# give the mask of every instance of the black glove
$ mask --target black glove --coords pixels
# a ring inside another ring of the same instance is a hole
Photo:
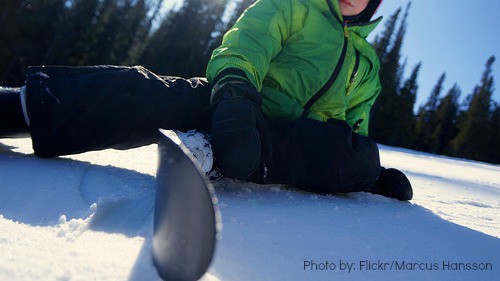
[[[371,193],[378,194],[388,197],[397,199],[403,201],[408,201],[412,199],[413,195],[412,187],[410,182],[406,176],[401,171],[392,168],[388,169],[381,167],[381,172],[379,177],[370,191]]]
[[[262,112],[260,108],[262,101],[261,97],[257,90],[252,86],[245,83],[232,83],[230,82],[225,84],[213,94],[211,101],[215,108],[212,124],[211,135],[211,141],[215,158],[215,164],[221,171],[224,176],[242,180],[247,180],[251,177],[265,177],[265,166],[270,164],[272,157],[272,146],[268,128]]]

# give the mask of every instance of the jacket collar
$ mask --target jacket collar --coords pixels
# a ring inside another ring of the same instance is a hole
[[[348,25],[349,29],[354,32],[356,33],[360,36],[364,38],[368,37],[368,36],[377,26],[381,21],[383,17],[381,16],[374,20],[367,23],[362,24],[358,24]]]
[[[382,17],[380,17],[370,22],[359,24],[353,24],[351,25],[347,24],[350,30],[356,33],[360,36],[364,38],[366,38],[376,27],[380,22],[382,19]],[[338,21],[340,21],[341,24],[345,24],[344,19],[340,11],[339,2],[336,0],[325,0],[330,10]]]

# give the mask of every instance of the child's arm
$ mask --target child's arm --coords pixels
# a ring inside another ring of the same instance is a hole
[[[207,67],[207,78],[212,85],[217,83],[222,84],[227,81],[236,80],[250,82],[259,92],[262,87],[262,82],[267,73],[270,62],[281,50],[283,42],[288,38],[292,21],[290,1],[280,0],[260,0],[255,3],[244,12],[232,28],[225,34],[221,46],[214,50],[212,57]]]

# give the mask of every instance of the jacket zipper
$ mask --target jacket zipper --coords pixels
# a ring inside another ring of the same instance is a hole
[[[343,26],[344,34],[344,38],[343,45],[340,57],[334,70],[332,74],[324,86],[306,103],[304,107],[304,111],[301,117],[305,117],[309,114],[309,110],[312,105],[323,96],[334,83],[338,77],[345,60],[347,50],[349,33],[348,27],[346,23],[341,20],[336,13],[330,0],[326,0],[330,11],[338,22]]]
[[[349,85],[345,95],[347,95],[351,92],[354,82],[355,78],[356,78],[360,62],[360,55],[359,51],[355,49],[355,64],[353,70],[353,71],[349,80]]]

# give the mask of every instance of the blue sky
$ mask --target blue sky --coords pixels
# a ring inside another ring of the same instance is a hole
[[[417,100],[417,106],[425,102],[429,94],[442,73],[446,72],[446,79],[442,96],[456,83],[462,90],[461,100],[471,93],[480,80],[487,59],[493,54],[496,58],[493,68],[493,72],[496,88],[493,98],[496,102],[500,102],[500,0],[463,1],[451,0],[413,0],[411,6],[408,21],[408,26],[402,52],[403,58],[407,58],[406,78],[419,61],[423,62],[419,77],[419,88]],[[381,32],[384,28],[384,23],[395,10],[400,7],[406,8],[408,0],[385,0],[376,15],[384,15],[384,20],[373,33]]]

